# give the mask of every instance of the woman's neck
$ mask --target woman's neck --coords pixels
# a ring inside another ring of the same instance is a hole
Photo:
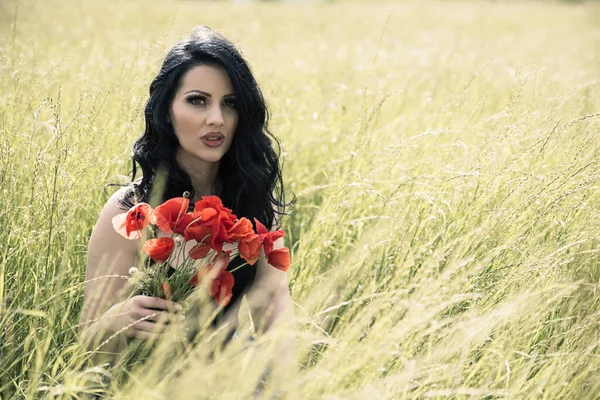
[[[181,152],[177,154],[177,161],[180,167],[189,175],[194,191],[194,196],[190,199],[192,203],[200,200],[202,196],[217,195],[218,187],[218,175],[219,163],[209,163],[194,157],[186,156],[187,155]]]

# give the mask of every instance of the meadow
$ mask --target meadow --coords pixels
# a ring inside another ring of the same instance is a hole
[[[597,399],[600,389],[600,5],[591,3],[450,1],[342,2],[299,4],[140,0],[95,2],[12,0],[0,2],[0,398],[76,398],[94,390],[110,398],[169,399],[250,399],[273,349],[267,335],[247,349],[239,342],[210,360],[200,351],[141,365],[104,387],[100,379],[119,372],[92,366],[77,340],[77,326],[82,303],[87,244],[93,225],[111,191],[105,192],[104,184],[128,182],[130,146],[143,129],[142,113],[149,85],[168,49],[196,25],[207,24],[237,42],[254,70],[272,112],[271,131],[281,140],[285,187],[298,198],[291,214],[282,220],[292,255],[289,286],[295,303],[297,372],[281,382],[267,384],[262,399],[277,393],[287,399],[500,399],[504,398]],[[251,321],[243,317],[241,333],[251,334]]]

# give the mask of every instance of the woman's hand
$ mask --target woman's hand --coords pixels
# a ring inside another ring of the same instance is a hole
[[[183,315],[177,315],[175,311],[179,311],[183,308],[177,303],[156,297],[139,295],[130,298],[123,302],[114,305],[104,315],[107,330],[112,334],[123,334],[128,337],[143,339],[157,338],[161,334],[167,329],[169,324],[183,321]]]

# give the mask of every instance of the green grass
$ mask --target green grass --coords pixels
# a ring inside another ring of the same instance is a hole
[[[210,25],[238,43],[254,69],[272,111],[272,131],[282,140],[285,184],[298,195],[297,205],[284,223],[293,263],[289,273],[296,310],[299,373],[284,383],[288,399],[440,398],[595,398],[599,392],[600,248],[600,57],[599,5],[527,2],[340,2],[300,5],[271,3],[236,5],[223,2],[110,1],[106,2],[10,1],[0,4],[0,391],[2,399],[44,397],[53,392],[61,398],[91,390],[102,369],[90,369],[75,336],[82,301],[87,242],[99,211],[107,199],[103,184],[127,181],[130,146],[143,128],[142,110],[150,83],[168,49],[198,23]],[[210,363],[205,354],[212,338],[207,334],[197,352],[151,361],[107,389],[108,396],[138,398],[249,398],[261,375],[258,366],[272,354],[268,341],[244,351],[237,343]]]

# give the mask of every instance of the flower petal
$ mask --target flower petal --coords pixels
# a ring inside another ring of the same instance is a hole
[[[126,229],[126,225],[127,213],[122,213],[117,215],[112,218],[112,223],[114,228],[116,232],[125,238],[130,239]]]
[[[209,252],[211,248],[210,244],[206,243],[200,243],[192,248],[188,253],[189,257],[192,259],[196,260],[204,258]]]
[[[194,240],[199,243],[208,243],[212,242],[210,231],[210,227],[195,224],[185,229],[184,233],[184,237],[185,241]]]
[[[220,307],[225,307],[230,301],[232,297],[232,289],[234,285],[234,278],[231,272],[227,271],[222,271],[217,279],[212,282],[210,290],[211,294],[215,300],[216,304]]]
[[[153,210],[147,203],[138,203],[129,209],[127,213],[123,213],[113,217],[112,221],[114,229],[123,237],[130,240],[139,239],[141,235],[141,231],[150,223]]]
[[[228,240],[229,242],[233,242],[238,241],[243,238],[247,236],[255,233],[253,229],[251,221],[244,217],[236,221],[233,226],[227,230]]]
[[[201,219],[201,223],[205,223],[209,221],[216,216],[218,212],[216,209],[212,208],[207,208],[200,210],[199,213],[198,213]]]
[[[255,264],[260,256],[260,251],[261,247],[260,236],[257,234],[253,234],[241,239],[238,245],[238,249],[241,257],[245,260],[251,265]]]
[[[169,257],[175,247],[175,243],[173,239],[169,237],[162,237],[160,238],[150,239],[145,242],[142,247],[145,252],[155,261],[161,263],[166,261]]]
[[[268,234],[268,231],[266,227],[256,218],[254,218],[254,219],[256,226],[256,233],[260,235],[264,235]]]
[[[268,259],[268,263],[274,267],[284,272],[288,271],[290,264],[290,258],[289,249],[284,247],[285,248],[274,249],[270,254]]]
[[[181,231],[185,230],[184,220],[180,223],[179,219],[186,213],[189,205],[189,199],[182,197],[173,198],[166,201],[154,209],[153,215],[159,229],[166,233],[172,233],[178,226],[182,228]]]

